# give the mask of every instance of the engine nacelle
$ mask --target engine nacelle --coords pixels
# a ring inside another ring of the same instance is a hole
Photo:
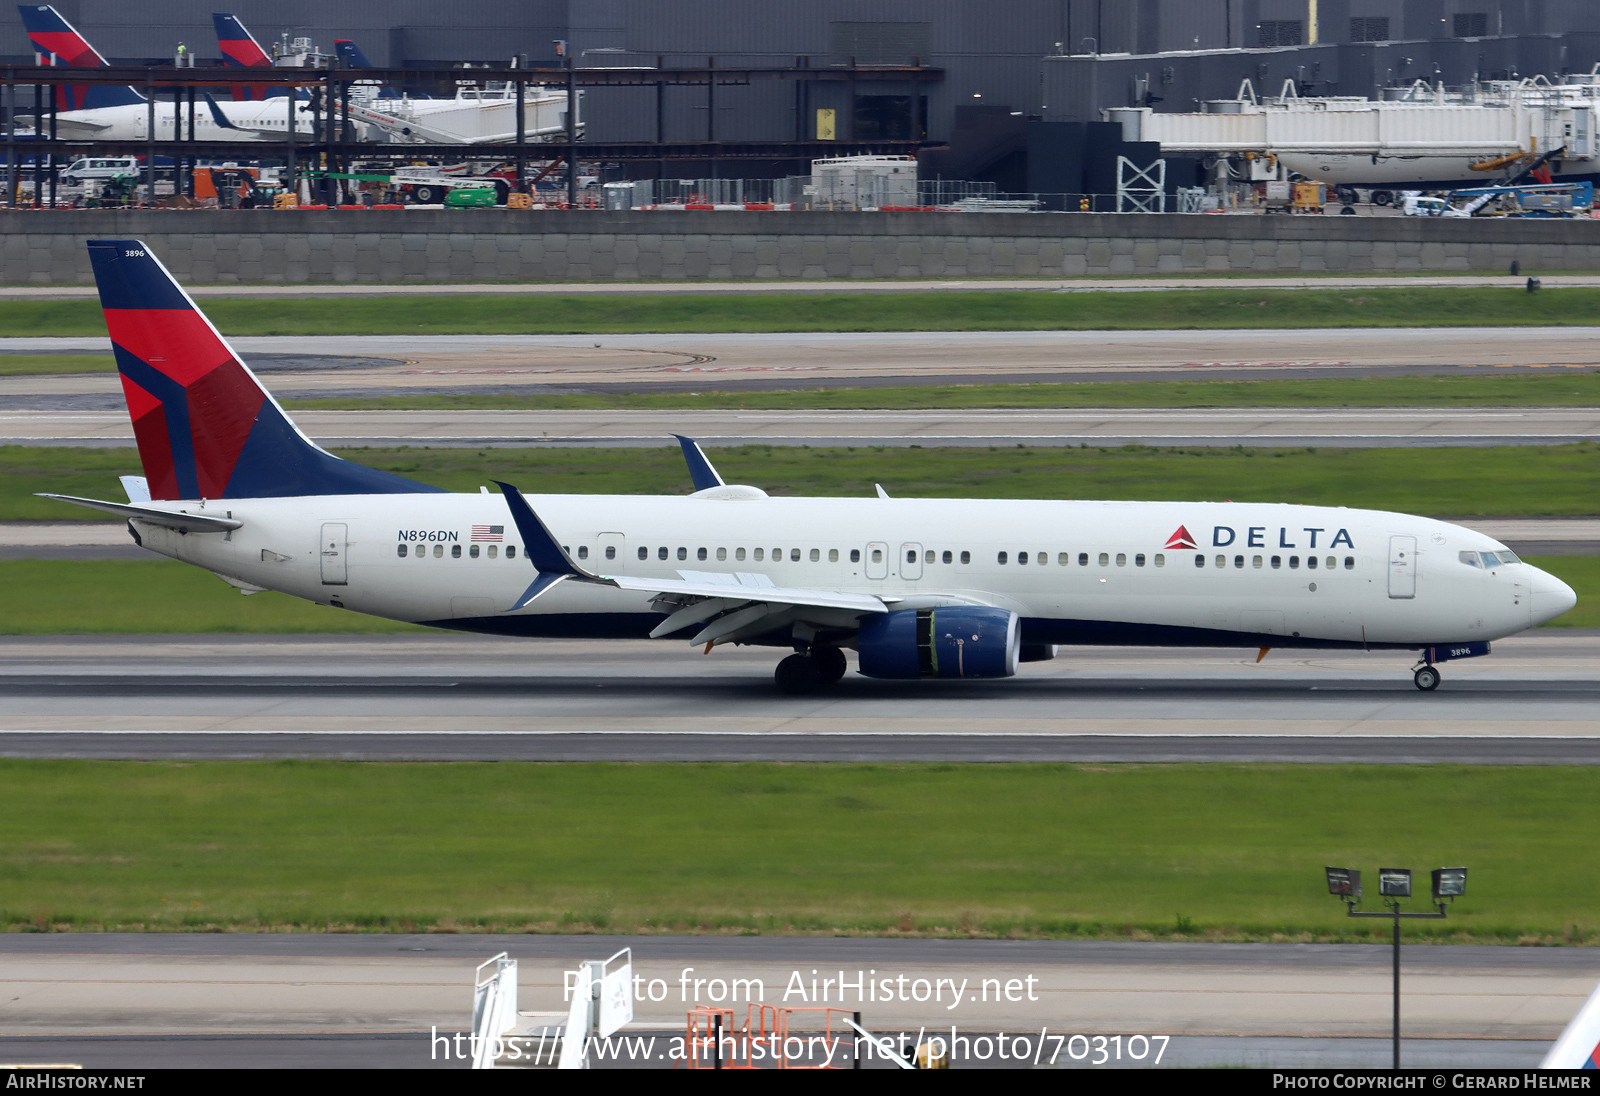
[[[895,679],[981,677],[1006,677],[1016,674],[1020,654],[1019,617],[1011,611],[987,607],[949,606],[932,609],[896,610],[864,621],[858,637],[859,670],[864,676]]]

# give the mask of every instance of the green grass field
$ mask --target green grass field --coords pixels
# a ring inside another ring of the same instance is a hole
[[[0,353],[0,376],[57,375],[79,373],[105,373],[109,376],[116,368],[114,359],[110,355],[66,354],[14,354]]]
[[[1408,941],[1594,944],[1600,937],[1600,876],[1586,870],[1600,818],[1591,769],[1394,766],[884,765],[149,763],[0,761],[0,927],[12,929],[682,932],[1276,940],[1387,939],[1388,922],[1350,921],[1324,888],[1323,866],[1469,866],[1469,888],[1446,921],[1408,924]]]
[[[1595,514],[1600,496],[1600,442],[1547,447],[1360,449],[1075,449],[1054,447],[970,448],[871,447],[831,448],[748,446],[712,450],[710,456],[729,482],[751,483],[776,495],[871,496],[876,482],[900,497],[1270,501],[1372,508],[1445,517],[1500,515],[1563,516]],[[553,493],[688,494],[690,482],[677,446],[646,449],[365,449],[340,451],[350,459],[456,491],[473,491],[495,479]],[[116,475],[139,470],[133,450],[0,447],[0,520],[92,520],[90,511],[32,496],[42,491],[99,498],[122,498]]]
[[[1078,408],[1371,407],[1535,407],[1600,405],[1600,370],[1552,368],[1549,373],[1265,381],[1104,382],[986,385],[944,385],[806,389],[787,391],[709,391],[674,393],[591,392],[529,396],[483,394],[469,391],[440,395],[286,400],[286,407],[323,409],[452,410],[480,409],[541,410],[619,410],[738,409],[761,410],[977,408]]]
[[[1255,290],[1210,286],[1198,289],[1128,292],[987,291],[983,292],[832,294],[724,294],[524,296],[493,295],[294,298],[207,298],[202,309],[225,335],[477,334],[695,332],[1218,329],[1237,328],[1584,325],[1600,322],[1600,288],[1552,288],[1530,294],[1519,288],[1390,288]],[[97,300],[0,301],[0,330],[9,335],[104,335],[105,327]]]

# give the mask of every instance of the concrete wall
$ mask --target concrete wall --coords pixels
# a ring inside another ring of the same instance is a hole
[[[1264,273],[1451,271],[1505,272],[1515,260],[1525,273],[1600,269],[1600,221],[1465,221],[1389,217],[1173,215],[523,211],[118,211],[40,212],[0,210],[0,284],[83,284],[91,281],[84,239],[115,237],[143,238],[179,278],[192,283],[565,281],[916,277],[957,278],[1249,272]]]

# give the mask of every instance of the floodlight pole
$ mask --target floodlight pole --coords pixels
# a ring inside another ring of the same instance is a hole
[[[1356,909],[1357,899],[1346,897],[1347,913],[1350,917],[1393,917],[1392,961],[1393,965],[1393,1012],[1392,1057],[1394,1070],[1400,1069],[1400,990],[1401,918],[1442,919],[1446,918],[1446,905],[1442,902],[1437,903],[1437,911],[1428,913],[1416,912],[1402,912],[1398,898],[1385,898],[1384,902],[1390,912],[1360,911]]]

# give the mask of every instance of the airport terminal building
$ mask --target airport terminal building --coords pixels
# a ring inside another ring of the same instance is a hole
[[[1004,190],[1076,189],[1040,178],[1056,169],[1027,164],[1029,149],[1072,142],[1073,127],[1099,121],[1108,107],[1153,106],[1162,111],[1194,111],[1206,100],[1234,98],[1246,80],[1258,95],[1276,94],[1291,80],[1300,94],[1381,97],[1384,87],[1586,72],[1600,60],[1600,6],[1589,0],[1010,0],[1000,5],[964,0],[824,0],[804,5],[763,5],[741,0],[560,0],[357,3],[353,0],[233,0],[231,7],[266,50],[302,37],[330,53],[334,39],[353,38],[380,67],[437,68],[464,63],[583,69],[823,69],[835,74],[864,66],[904,66],[908,79],[735,79],[714,84],[661,82],[585,89],[582,114],[588,142],[917,141],[947,149],[932,156],[932,168],[945,178],[995,178]],[[55,6],[113,63],[170,64],[180,41],[199,64],[221,61],[211,26],[214,0],[63,0]],[[14,20],[0,55],[18,64],[32,61],[19,19]]]

